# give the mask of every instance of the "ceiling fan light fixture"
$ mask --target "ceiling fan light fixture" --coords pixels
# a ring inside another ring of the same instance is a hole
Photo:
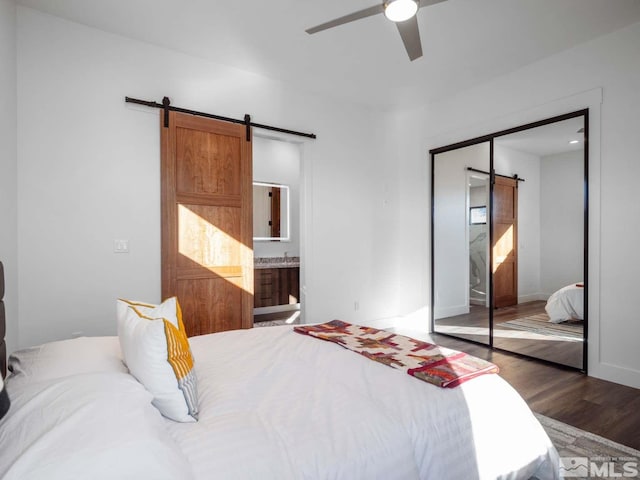
[[[416,13],[418,9],[418,2],[415,0],[389,0],[384,3],[384,15],[390,20],[394,22],[403,22],[413,17]]]

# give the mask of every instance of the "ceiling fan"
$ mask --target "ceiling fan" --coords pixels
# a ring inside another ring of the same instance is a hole
[[[341,25],[382,13],[390,20],[395,22],[410,60],[412,61],[422,56],[422,49],[418,24],[416,16],[417,10],[420,8],[445,1],[446,0],[385,0],[382,4],[370,7],[344,16],[305,30],[308,34],[312,34]]]

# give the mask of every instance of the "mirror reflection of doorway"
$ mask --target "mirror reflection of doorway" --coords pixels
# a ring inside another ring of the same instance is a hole
[[[254,325],[258,327],[303,323],[304,307],[304,275],[302,221],[303,211],[301,198],[303,186],[301,160],[301,145],[282,139],[255,136],[253,144],[253,246],[255,262],[254,267]]]
[[[432,163],[432,244],[433,266],[432,279],[433,331],[586,371],[587,296],[587,168],[588,111],[564,115],[431,151]],[[482,269],[490,265],[485,276]]]
[[[469,220],[468,225],[469,251],[469,306],[489,307],[489,243],[489,227],[487,207],[489,203],[490,190],[489,185],[489,175],[479,172],[469,171],[468,178]]]

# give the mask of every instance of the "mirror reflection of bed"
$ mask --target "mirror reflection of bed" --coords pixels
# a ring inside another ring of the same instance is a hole
[[[476,342],[490,344],[497,348],[580,369],[584,369],[585,244],[585,187],[584,116],[580,114],[525,129],[498,134],[490,140],[478,142],[471,141],[433,151],[433,275],[434,331]],[[491,166],[494,170],[496,182],[489,188]],[[493,298],[488,294],[490,278],[493,286]]]
[[[504,349],[539,358],[579,368],[582,366],[584,328],[582,318],[575,317],[565,318],[559,321],[552,321],[547,311],[549,306],[546,301],[532,301],[509,307],[504,307],[496,310],[494,314],[494,343]]]

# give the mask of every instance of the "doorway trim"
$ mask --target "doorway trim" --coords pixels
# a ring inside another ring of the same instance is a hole
[[[313,148],[315,138],[303,138],[273,131],[263,132],[255,130],[253,134],[254,138],[258,137],[262,139],[281,141],[298,146],[299,152],[299,165],[300,169],[299,176],[299,198],[300,206],[299,211],[300,259],[300,277],[299,282],[300,296],[299,300],[300,306],[300,323],[308,323],[309,302],[308,289],[309,279],[308,272],[313,270],[310,265],[312,254],[312,240],[313,198],[312,165],[306,154],[309,148]]]

